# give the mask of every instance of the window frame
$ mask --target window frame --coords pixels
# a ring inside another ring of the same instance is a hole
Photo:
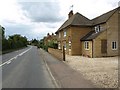
[[[66,50],[66,43],[64,43],[64,50]]]
[[[84,44],[84,48],[85,50],[89,50],[89,41],[85,41]]]
[[[61,49],[61,43],[59,41],[58,45],[58,49]]]
[[[66,28],[63,32],[63,36],[66,37],[67,35],[67,33]]]
[[[95,31],[95,33],[96,33],[100,32],[101,28],[101,27],[102,26],[98,25],[94,27]]]
[[[112,41],[111,44],[112,51],[113,50],[117,50],[117,42],[116,41]]]
[[[61,34],[60,31],[58,35],[59,37],[60,38],[61,38]]]

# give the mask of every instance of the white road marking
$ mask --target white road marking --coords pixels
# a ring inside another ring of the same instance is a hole
[[[27,52],[31,49],[32,49],[32,47],[19,54],[12,58],[1,64],[0,63],[0,67],[6,64],[10,64],[12,60],[18,59],[17,58],[18,56],[22,56],[23,54]]]
[[[10,60],[6,62],[6,64],[10,64],[11,62],[11,60]]]
[[[52,74],[50,69],[46,61],[44,56],[42,56],[46,67],[54,83],[56,87],[56,88],[60,88],[62,86],[58,85],[57,81],[58,82],[54,77],[53,74]]]

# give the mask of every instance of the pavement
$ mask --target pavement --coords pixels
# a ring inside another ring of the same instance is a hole
[[[43,59],[41,55],[40,55],[38,50],[37,47],[32,46],[28,46],[30,47],[24,49],[13,52],[6,54],[5,53],[2,57],[2,64],[0,64],[0,68],[2,68],[2,88],[54,88],[56,87],[46,67]],[[1,75],[1,71],[0,73]]]
[[[60,89],[61,88],[97,88],[91,81],[84,79],[84,76],[83,78],[82,74],[79,73],[71,68],[66,64],[62,61],[61,61],[54,57],[50,54],[49,53],[44,51],[45,50],[40,49],[40,52],[43,57],[43,58],[47,64],[52,74],[55,79],[55,80],[57,83]]]

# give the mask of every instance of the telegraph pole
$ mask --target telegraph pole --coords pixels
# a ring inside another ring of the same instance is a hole
[[[63,61],[65,61],[65,50],[63,45]]]

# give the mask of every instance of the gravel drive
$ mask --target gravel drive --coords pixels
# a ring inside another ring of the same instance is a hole
[[[112,57],[96,58],[90,58],[79,56],[72,56],[66,55],[66,60],[65,64],[66,63],[71,67],[81,73],[82,73],[85,78],[92,81],[95,85],[97,85],[101,88],[117,88],[118,86],[118,57]]]

